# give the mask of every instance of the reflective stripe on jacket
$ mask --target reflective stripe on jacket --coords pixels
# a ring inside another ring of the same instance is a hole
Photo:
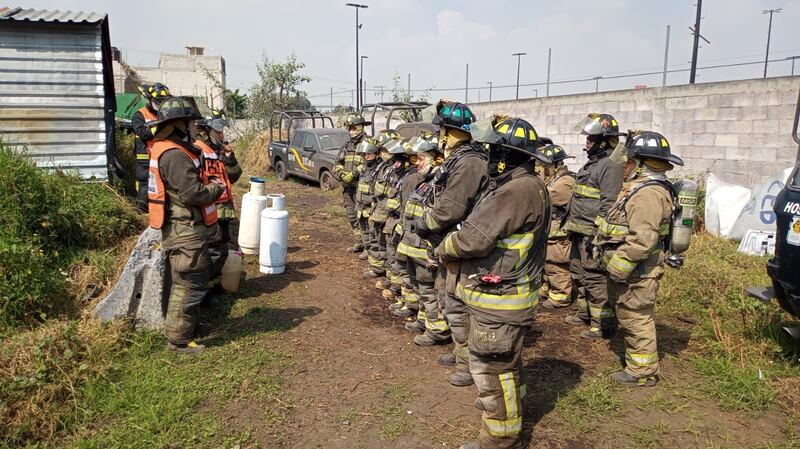
[[[639,176],[625,183],[619,194],[617,201],[604,217],[598,218],[598,230],[594,243],[601,249],[603,256],[601,260],[610,274],[619,279],[627,279],[631,277],[658,277],[663,271],[662,265],[664,259],[663,240],[669,236],[673,207],[672,193],[667,185]]]
[[[623,165],[612,161],[608,156],[612,150],[607,150],[606,152],[590,156],[588,161],[578,172],[575,176],[575,184],[563,227],[565,231],[588,235],[594,234],[598,216],[603,216],[613,205],[622,186],[623,178]]]

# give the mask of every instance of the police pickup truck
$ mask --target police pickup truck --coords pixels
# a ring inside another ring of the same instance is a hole
[[[332,117],[322,115],[318,112],[302,111],[276,111],[271,115],[270,140],[268,147],[269,159],[279,180],[286,180],[290,175],[317,182],[324,191],[334,188],[337,184],[332,171],[341,148],[349,138],[349,134],[343,129],[334,128]],[[273,134],[274,127],[277,123],[277,135]],[[299,126],[308,126],[310,121],[311,128],[302,128]],[[284,136],[284,125],[286,132]]]

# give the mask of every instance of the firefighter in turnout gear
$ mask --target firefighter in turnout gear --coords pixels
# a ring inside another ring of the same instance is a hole
[[[541,306],[545,308],[565,307],[571,304],[571,277],[569,263],[569,258],[571,245],[566,233],[561,228],[561,222],[565,215],[567,207],[570,201],[575,183],[575,174],[569,170],[564,161],[575,156],[569,156],[561,146],[549,144],[540,148],[539,153],[551,160],[553,164],[540,164],[540,175],[545,183],[551,200],[551,221],[548,239],[547,254],[543,282],[540,290]]]
[[[624,169],[625,182],[615,203],[599,221],[595,244],[609,280],[609,298],[615,309],[619,327],[625,342],[625,369],[611,375],[617,383],[636,386],[654,386],[658,380],[658,359],[654,310],[659,283],[664,271],[663,267],[674,209],[676,194],[665,173],[684,162],[672,153],[665,137],[655,132],[642,132],[631,135],[626,142],[627,160]]]
[[[340,150],[337,161],[332,170],[335,178],[342,184],[343,192],[343,203],[352,231],[356,238],[356,243],[352,248],[352,252],[362,252],[365,248],[363,244],[357,216],[355,198],[357,191],[358,182],[365,165],[362,155],[357,152],[356,147],[367,137],[363,128],[372,122],[366,121],[359,113],[352,113],[345,116],[344,125],[351,137]]]
[[[467,216],[472,209],[479,193],[488,185],[489,177],[487,170],[488,155],[481,144],[472,141],[470,126],[475,120],[474,114],[465,104],[442,101],[437,106],[437,114],[431,123],[439,126],[439,143],[445,155],[445,160],[432,181],[433,197],[432,205],[427,204],[421,216],[416,219],[412,227],[419,236],[436,244],[457,227]],[[449,326],[454,344],[453,354],[441,356],[438,360],[440,364],[455,367],[450,379],[451,385],[466,386],[473,383],[469,370],[469,354],[467,346],[469,331],[469,312],[463,301],[456,297],[455,292],[458,275],[458,264],[440,265],[437,271],[436,286],[440,306],[444,309],[445,318]],[[422,344],[428,339],[422,335],[414,338]]]
[[[194,109],[180,98],[168,97],[159,106],[156,121],[150,124],[156,128],[150,154],[148,189],[149,225],[153,228],[162,230],[162,245],[171,277],[171,282],[164,326],[169,348],[175,351],[192,354],[202,352],[204,347],[194,342],[199,307],[209,292],[209,242],[218,237],[217,213],[215,203],[227,188],[222,180],[209,178],[202,165],[202,152],[192,145],[192,121],[201,118]]]
[[[408,140],[393,140],[393,144],[387,145],[388,149],[394,160],[393,169],[389,181],[389,187],[386,194],[385,203],[387,218],[383,228],[384,238],[386,242],[386,268],[387,278],[377,281],[376,286],[382,290],[382,295],[385,299],[392,300],[398,298],[402,293],[403,277],[407,276],[404,261],[402,265],[398,263],[396,249],[402,235],[402,193],[404,182],[408,180],[409,176],[416,172],[416,168],[408,162],[411,151]]]
[[[147,104],[134,113],[131,119],[131,124],[134,135],[134,148],[136,159],[135,174],[135,186],[137,193],[137,204],[142,211],[147,211],[148,206],[147,199],[147,188],[149,169],[149,149],[152,145],[155,131],[152,124],[157,118],[157,111],[159,103],[170,95],[167,87],[159,82],[153,85],[145,84],[138,87],[140,94],[147,100]]]
[[[369,237],[369,243],[367,249],[369,267],[364,270],[365,276],[373,278],[382,278],[386,272],[386,235],[383,231],[388,218],[387,203],[387,196],[396,178],[395,165],[398,157],[404,157],[404,150],[400,141],[392,139],[386,139],[387,134],[379,134],[377,141],[381,144],[378,154],[379,160],[372,186],[372,204],[368,219]],[[384,281],[379,281],[381,286],[379,288],[383,289]],[[394,149],[394,153],[390,152],[389,147]]]
[[[373,196],[374,180],[376,175],[376,171],[379,166],[377,155],[380,148],[379,144],[376,139],[369,137],[362,140],[356,148],[356,152],[364,161],[361,166],[358,180],[356,193],[354,197],[355,205],[355,214],[357,219],[357,223],[361,239],[360,245],[365,249],[360,258],[367,260],[367,249],[370,243],[370,239],[369,218],[373,203]]]
[[[592,339],[607,337],[614,332],[615,322],[613,309],[608,302],[608,281],[594,254],[593,241],[599,219],[606,214],[614,203],[622,186],[623,178],[623,165],[608,157],[619,143],[619,127],[615,118],[607,114],[590,113],[575,129],[586,136],[587,163],[577,172],[574,188],[562,229],[568,232],[571,243],[570,268],[572,279],[572,294],[578,299],[578,309],[577,314],[566,318],[567,323],[581,326],[589,324],[590,328],[581,332],[582,337]]]
[[[199,120],[195,123],[199,132],[193,145],[203,152],[203,165],[207,176],[224,182],[225,190],[216,202],[220,238],[210,244],[209,251],[212,265],[211,270],[211,286],[219,289],[221,272],[228,255],[229,247],[237,249],[235,244],[238,234],[238,221],[236,215],[232,190],[232,185],[241,177],[242,171],[234,154],[224,135],[225,127],[229,126],[229,122],[222,112],[214,110],[211,118]],[[209,296],[212,303],[207,305],[215,305]]]
[[[435,251],[443,263],[458,265],[457,296],[468,306],[470,314],[469,349],[469,368],[478,391],[476,405],[482,412],[482,425],[478,441],[460,446],[469,449],[504,449],[518,446],[522,426],[522,401],[526,393],[522,355],[523,337],[533,324],[544,265],[550,219],[550,205],[546,187],[540,178],[536,176],[534,158],[550,162],[537,152],[539,141],[535,129],[527,122],[518,118],[508,118],[495,125],[495,137],[479,140],[489,144],[489,172],[492,180],[479,195],[473,210],[462,222],[459,229],[447,235]]]
[[[445,318],[435,286],[436,271],[438,267],[431,242],[413,233],[409,233],[408,237],[404,238],[402,252],[407,258],[406,267],[408,274],[410,289],[414,292],[418,305],[418,312],[416,321],[407,324],[406,329],[414,333],[422,333],[414,338],[415,345],[428,346],[444,343],[450,340],[450,330]],[[404,217],[408,226],[413,226],[413,222],[421,216],[426,204],[430,204],[433,199],[432,181],[437,174],[441,155],[438,151],[436,138],[430,135],[415,139],[412,150],[417,164],[417,171],[423,179],[410,192],[410,197],[406,205]],[[402,317],[410,314],[408,306],[398,310],[396,315]]]
[[[425,327],[425,307],[420,307],[420,295],[427,295],[424,301],[436,306],[441,314],[438,302],[438,296],[434,287],[436,265],[433,261],[433,248],[430,242],[411,231],[415,220],[422,216],[425,205],[433,203],[433,193],[432,182],[443,160],[443,155],[438,146],[438,139],[432,135],[425,135],[412,143],[412,159],[416,170],[403,182],[403,204],[402,237],[397,249],[398,258],[404,259],[408,278],[404,282],[403,301],[390,306],[394,315],[403,318],[409,317],[417,313],[417,321],[408,325],[407,330],[414,332],[422,332]]]

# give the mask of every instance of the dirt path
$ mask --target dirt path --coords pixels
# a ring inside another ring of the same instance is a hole
[[[365,263],[343,250],[352,243],[336,192],[321,192],[315,187],[293,182],[268,185],[268,191],[285,193],[290,213],[289,263],[285,275],[268,277],[258,273],[257,263],[250,259],[242,296],[276,297],[277,310],[268,317],[287,329],[280,341],[263,342],[291,356],[291,361],[283,373],[283,395],[276,400],[284,415],[276,424],[263,423],[262,404],[232,402],[223,413],[229,425],[253,428],[253,438],[262,447],[323,448],[428,448],[455,447],[475,437],[480,424],[479,411],[474,407],[475,387],[457,388],[446,382],[450,371],[437,365],[434,358],[452,347],[417,348],[411,341],[412,336],[385,310],[389,304],[361,273]],[[569,311],[542,312],[535,329],[526,340],[525,355],[529,394],[525,401],[525,440],[532,448],[651,447],[757,447],[781,439],[785,417],[767,413],[754,420],[720,411],[718,407],[693,393],[701,380],[680,360],[689,354],[690,329],[660,324],[659,329],[664,385],[656,389],[627,391],[604,384],[605,375],[616,368],[620,341],[586,343],[562,319]],[[570,402],[557,402],[572,394]]]

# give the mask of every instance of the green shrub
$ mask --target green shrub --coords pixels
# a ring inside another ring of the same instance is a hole
[[[88,251],[114,246],[123,238],[141,229],[142,219],[132,204],[104,183],[85,183],[75,176],[58,171],[50,172],[36,168],[28,159],[4,148],[0,142],[0,207],[0,326],[13,325],[44,314],[73,309],[65,306],[75,301],[69,296],[67,273],[72,263],[84,261]]]

